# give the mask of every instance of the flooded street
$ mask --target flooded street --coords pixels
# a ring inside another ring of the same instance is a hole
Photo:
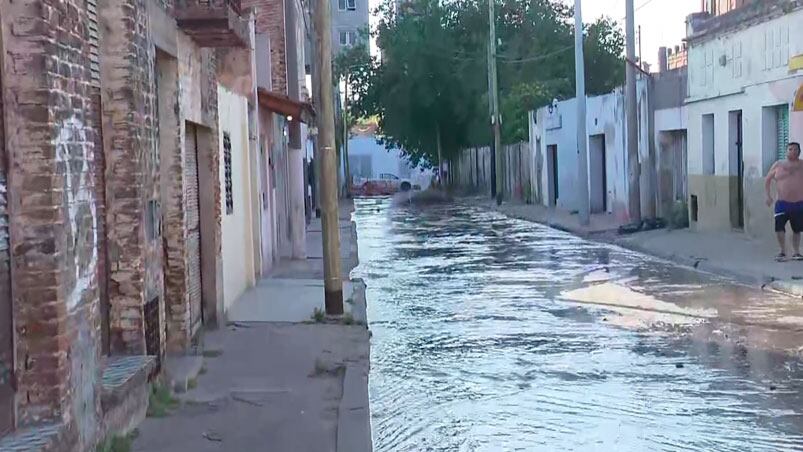
[[[467,206],[398,207],[386,199],[355,201],[361,265],[354,272],[368,284],[368,319],[373,334],[370,386],[375,451],[782,451],[803,450],[803,368],[799,361],[755,344],[769,345],[777,340],[797,341],[799,332],[769,331],[744,323],[738,308],[749,301],[782,304],[795,302],[610,246],[582,240],[565,233]]]

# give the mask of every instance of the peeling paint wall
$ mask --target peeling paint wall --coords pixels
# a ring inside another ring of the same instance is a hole
[[[789,73],[788,62],[790,56],[803,54],[803,30],[798,26],[803,20],[803,8],[791,13],[744,28],[714,36],[704,41],[692,42],[689,53],[688,145],[689,193],[698,200],[698,221],[692,223],[692,228],[702,230],[731,230],[732,224],[731,209],[734,202],[732,185],[737,163],[732,157],[729,144],[734,137],[730,136],[729,113],[736,111],[742,111],[744,182],[744,199],[745,231],[752,236],[769,238],[772,234],[772,210],[764,204],[763,178],[771,165],[776,159],[777,149],[770,135],[775,134],[770,119],[766,113],[768,108],[793,103],[795,91],[803,84],[803,73]],[[703,170],[702,115],[714,114],[714,174],[706,174]],[[803,112],[790,112],[790,136],[792,141],[803,141]]]

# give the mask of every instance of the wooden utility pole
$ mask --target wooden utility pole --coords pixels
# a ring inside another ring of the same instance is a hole
[[[321,100],[317,118],[318,124],[320,152],[321,211],[324,270],[325,308],[327,315],[342,315],[344,311],[342,290],[340,252],[337,173],[337,156],[335,138],[335,125],[332,68],[331,15],[329,0],[316,0],[313,11],[316,36],[314,49],[319,75],[319,91]]]
[[[628,183],[629,200],[628,205],[631,223],[641,222],[640,169],[638,142],[638,128],[636,112],[637,108],[635,60],[635,41],[634,0],[626,0],[626,81],[625,100],[627,139]]]
[[[581,225],[586,226],[590,224],[590,204],[588,170],[588,155],[586,113],[586,101],[585,82],[582,15],[581,0],[575,0],[574,14],[575,24],[575,55],[576,77],[577,123],[577,150],[578,178],[577,183],[579,219]]]
[[[501,205],[503,198],[505,169],[501,141],[501,118],[499,112],[498,85],[497,70],[497,47],[495,25],[494,0],[488,0],[489,12],[489,50],[488,69],[490,84],[489,96],[490,94],[491,121],[493,136],[493,145],[495,165],[495,173],[496,201],[497,205]]]

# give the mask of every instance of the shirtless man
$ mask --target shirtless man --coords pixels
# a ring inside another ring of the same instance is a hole
[[[775,220],[775,229],[780,250],[777,260],[782,261],[786,258],[785,226],[790,222],[793,233],[792,243],[794,253],[792,257],[795,260],[803,260],[800,251],[801,231],[803,231],[803,163],[800,159],[801,150],[800,143],[788,143],[786,160],[782,160],[775,163],[770,170],[765,181],[765,187],[767,199],[767,205],[771,206],[775,202],[774,216]],[[776,182],[777,200],[772,200],[771,187],[773,180]]]

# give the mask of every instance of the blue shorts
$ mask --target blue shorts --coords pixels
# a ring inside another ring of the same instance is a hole
[[[785,231],[786,223],[790,223],[793,232],[798,233],[803,232],[803,201],[793,202],[789,202],[780,200],[775,203],[775,232],[781,232]]]

